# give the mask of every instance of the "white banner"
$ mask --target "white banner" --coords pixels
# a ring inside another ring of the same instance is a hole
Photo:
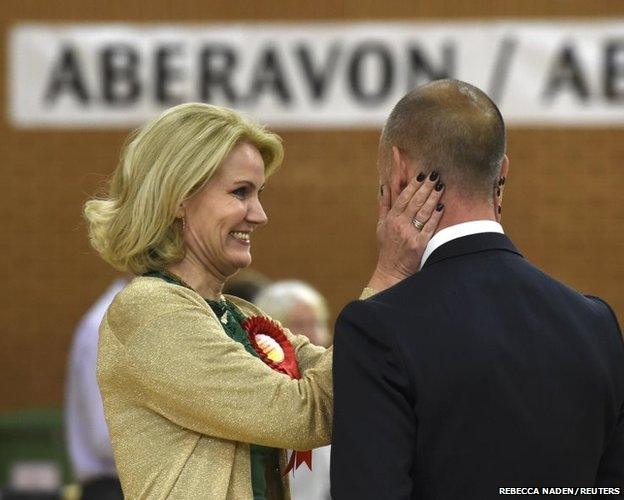
[[[18,127],[129,127],[144,122],[161,110],[181,102],[200,101],[232,107],[274,127],[380,127],[397,100],[413,87],[437,78],[459,78],[480,87],[498,103],[508,124],[547,125],[624,125],[624,21],[610,20],[577,22],[535,21],[332,23],[265,23],[204,25],[94,24],[17,24],[11,29],[9,44],[9,122]]]

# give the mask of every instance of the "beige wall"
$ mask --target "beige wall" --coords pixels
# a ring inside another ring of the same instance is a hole
[[[61,405],[66,357],[74,326],[84,311],[114,277],[114,273],[89,250],[80,213],[82,204],[115,166],[125,131],[26,131],[9,128],[6,118],[6,88],[3,82],[0,92],[1,210],[3,242],[0,307],[0,410],[25,406]],[[504,221],[506,229],[525,256],[551,274],[582,291],[602,296],[613,305],[620,318],[624,318],[623,269],[624,228],[624,129],[539,129],[515,128],[509,132],[510,174],[505,196]],[[334,316],[348,300],[357,296],[372,269],[375,258],[376,177],[375,166],[377,131],[289,131],[282,132],[286,147],[285,167],[269,183],[264,199],[271,223],[259,232],[254,247],[255,267],[273,278],[297,277],[310,281],[328,296]],[[250,7],[235,1],[166,1],[95,2],[67,1],[16,1],[2,4],[0,71],[6,81],[6,27],[18,20],[67,21],[182,21],[364,19],[422,19],[426,18],[624,16],[624,3],[617,1],[589,2],[585,0],[551,1],[383,1],[259,2]]]

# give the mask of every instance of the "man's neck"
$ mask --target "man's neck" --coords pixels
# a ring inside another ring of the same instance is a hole
[[[445,228],[467,222],[479,220],[486,220],[497,221],[494,207],[487,204],[471,204],[467,203],[462,200],[455,199],[453,200],[444,200],[446,207],[442,218],[434,234]]]

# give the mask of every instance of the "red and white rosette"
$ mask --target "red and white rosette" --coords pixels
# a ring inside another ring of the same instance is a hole
[[[293,379],[300,379],[301,375],[298,366],[297,360],[293,346],[288,340],[283,330],[277,323],[266,317],[262,316],[252,316],[245,321],[242,326],[247,333],[251,344],[254,349],[258,354],[263,362],[275,370],[288,375]]]
[[[294,348],[287,338],[281,327],[275,322],[264,316],[251,316],[242,325],[243,329],[247,332],[250,343],[262,361],[274,370],[287,375],[293,379],[300,379],[301,377]],[[305,451],[293,451],[286,468],[284,475],[288,473],[305,462],[312,470],[312,450]]]

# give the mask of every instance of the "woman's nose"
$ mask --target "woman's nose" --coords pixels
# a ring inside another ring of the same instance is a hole
[[[256,200],[252,205],[248,214],[249,221],[259,225],[267,224],[268,218],[259,200]]]

